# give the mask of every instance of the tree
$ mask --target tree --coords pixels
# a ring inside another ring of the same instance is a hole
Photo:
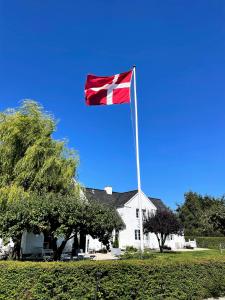
[[[144,232],[145,233],[150,233],[148,232],[155,233],[155,234],[157,238],[159,245],[160,252],[163,252],[163,248],[167,237],[171,234],[181,234],[182,230],[182,226],[177,217],[173,212],[167,209],[168,210],[160,210],[158,209],[155,214],[151,214],[145,219],[143,224]]]
[[[8,239],[9,233],[14,242],[17,249],[17,257],[19,254],[19,247],[23,230],[27,228],[28,214],[25,215],[26,210],[22,211],[18,207],[27,207],[35,195],[47,195],[51,193],[55,195],[68,195],[73,194],[74,186],[74,178],[76,174],[78,159],[75,153],[67,148],[65,141],[58,141],[53,139],[52,136],[56,128],[56,122],[52,116],[46,113],[38,103],[25,100],[18,109],[11,109],[4,112],[0,113],[0,213],[0,236]],[[14,211],[17,206],[18,211]]]
[[[51,247],[53,250],[53,256],[54,260],[59,260],[66,243],[72,238],[76,237],[77,233],[81,237],[87,234],[91,235],[94,238],[98,238],[107,248],[111,239],[113,230],[117,230],[122,229],[124,225],[116,210],[94,201],[87,201],[87,199],[80,197],[80,190],[77,188],[77,194],[69,195],[62,195],[48,194],[44,196],[37,195],[30,203],[29,211],[30,211],[28,228],[37,233],[43,232],[45,237],[51,242]],[[64,238],[59,242],[59,238]]]
[[[7,244],[12,237],[14,243],[13,256],[17,260],[20,256],[20,246],[22,235],[25,229],[29,229],[30,200],[29,194],[19,187],[11,186],[13,187],[7,187],[1,188],[0,195],[0,235],[3,239],[3,242]]]
[[[108,250],[109,248],[109,244],[112,238],[113,229],[116,232],[125,228],[125,225],[117,211],[114,207],[106,205],[99,203],[97,199],[89,199],[89,201],[86,212],[86,220],[85,224],[82,224],[81,229],[85,234],[90,234],[94,238],[98,238],[100,242],[104,244]]]
[[[75,194],[75,192],[71,195],[63,195],[51,193],[42,196],[36,195],[32,200],[30,208],[30,214],[28,227],[35,233],[43,233],[45,241],[51,244],[50,245],[53,250],[53,260],[59,260],[66,244],[70,239],[74,237],[74,233],[80,231],[80,224],[86,220],[84,219],[85,213],[85,208],[86,204],[82,200],[80,196],[80,192],[78,188]],[[61,242],[58,241],[60,237]]]
[[[58,260],[68,240],[77,235],[83,236],[88,233],[94,238],[98,238],[103,244],[108,245],[112,235],[113,230],[123,228],[123,222],[115,210],[94,201],[89,201],[81,196],[81,190],[79,184],[75,182],[78,160],[74,152],[68,149],[65,142],[54,140],[52,136],[56,127],[56,123],[53,117],[46,113],[40,105],[33,101],[24,101],[18,109],[6,111],[0,114],[0,149],[1,153],[0,160],[0,235],[5,241],[12,237],[15,247],[15,257],[19,259],[21,239],[24,230],[39,233],[43,232],[46,240],[50,242],[54,252],[54,259]],[[59,244],[59,237],[64,238]]]
[[[221,201],[212,207],[208,214],[210,224],[212,225],[215,230],[220,232],[221,234],[225,235],[225,200],[223,196],[221,200]]]
[[[206,195],[203,196],[192,191],[185,193],[185,200],[183,204],[178,206],[177,211],[180,220],[184,226],[185,235],[196,236],[215,236],[219,235],[219,231],[215,229],[209,221],[209,217],[210,211],[217,203],[220,203],[221,199]]]

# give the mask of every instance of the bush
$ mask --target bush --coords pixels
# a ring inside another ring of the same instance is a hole
[[[96,252],[100,253],[105,254],[107,253],[107,249],[105,248],[103,248],[98,251]]]
[[[134,299],[139,300],[143,299],[150,300],[175,299],[179,300],[198,299],[221,296],[225,294],[225,260],[223,255],[221,258],[205,259],[201,258],[189,260],[173,260],[167,259],[170,254],[165,254],[158,258],[151,260],[103,261],[90,261],[70,262],[66,263],[60,262],[41,263],[23,262],[0,262],[0,300],[89,300],[94,299],[96,283],[96,272],[101,272],[101,276],[99,282],[99,287],[98,300],[129,300]],[[166,256],[166,260],[161,259]]]
[[[113,248],[119,248],[119,244],[118,235],[117,236],[116,234],[115,239],[113,243]]]
[[[216,249],[218,250],[220,246],[221,242],[223,244],[225,244],[225,237],[201,237],[185,236],[185,240],[188,241],[189,239],[192,240],[196,239],[197,245],[197,247],[202,248]]]
[[[127,246],[125,250],[127,252],[137,252],[138,250],[138,249],[132,246]]]
[[[149,259],[154,257],[154,254],[153,253],[148,251],[149,250],[145,250],[143,253],[139,250],[134,251],[136,252],[129,251],[125,251],[123,255],[120,257],[123,259]]]

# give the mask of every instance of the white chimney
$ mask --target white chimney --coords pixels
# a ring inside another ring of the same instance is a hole
[[[107,186],[103,189],[105,190],[107,194],[112,195],[112,187],[108,186]]]

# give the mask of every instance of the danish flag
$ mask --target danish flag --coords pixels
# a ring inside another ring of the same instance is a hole
[[[88,75],[86,80],[85,87],[85,97],[87,105],[108,105],[117,104],[130,103],[130,89],[132,77],[133,70],[111,76],[104,76]]]

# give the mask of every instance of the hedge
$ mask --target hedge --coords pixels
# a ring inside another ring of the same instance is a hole
[[[189,238],[191,240],[196,239],[197,245],[199,248],[203,248],[216,249],[218,250],[220,246],[221,242],[224,246],[225,244],[225,237],[201,237],[185,236],[185,238],[186,242]]]
[[[99,290],[97,299],[126,300],[134,299],[145,300],[151,299],[155,300],[194,299],[202,299],[225,295],[225,259],[223,255],[221,258],[205,259],[200,258],[190,261],[175,261],[168,259],[168,261],[135,260],[107,261],[72,262],[58,263],[6,262],[0,262],[0,299],[3,300],[65,300],[81,300],[95,299],[96,279],[96,271],[101,272],[101,277],[99,281]]]

